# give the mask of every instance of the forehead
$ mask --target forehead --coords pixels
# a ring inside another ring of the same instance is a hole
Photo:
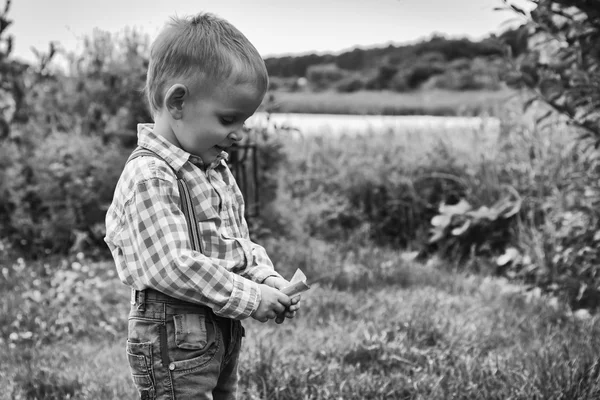
[[[228,80],[217,84],[207,95],[208,99],[217,107],[234,111],[246,111],[253,112],[261,104],[265,92],[252,83],[240,83],[232,80]]]

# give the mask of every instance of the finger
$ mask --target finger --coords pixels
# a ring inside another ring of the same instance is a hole
[[[291,319],[295,317],[296,313],[297,312],[288,311],[285,313],[285,317]]]
[[[294,304],[287,308],[288,311],[294,312],[299,310],[300,309],[300,305],[296,304]]]
[[[291,299],[286,295],[280,292],[279,291],[279,295],[277,299],[279,303],[283,305],[286,309],[291,303]]]
[[[289,300],[291,300],[291,305],[296,304],[301,300],[301,296],[299,295],[293,297]]]
[[[278,315],[277,313],[271,310],[267,314],[267,319],[275,319]]]
[[[276,319],[275,321],[278,325],[279,324],[283,323],[286,317],[284,314],[279,314]]]
[[[280,303],[277,303],[273,305],[273,309],[272,309],[276,314],[280,314],[284,312],[285,311],[287,307],[286,307]]]
[[[284,280],[279,279],[274,282],[274,287],[280,290],[289,285],[289,283],[288,282]]]

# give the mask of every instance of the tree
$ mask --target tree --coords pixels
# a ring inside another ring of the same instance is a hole
[[[550,106],[552,110],[540,118],[540,120],[547,116],[553,111],[566,116],[572,124],[580,128],[583,133],[582,138],[592,139],[596,149],[600,144],[600,8],[597,0],[529,0],[534,7],[529,12],[507,0],[503,0],[505,7],[514,11],[525,19],[524,28],[528,36],[529,50],[517,58],[513,83],[530,88],[533,95],[526,104],[526,108],[538,100]]]

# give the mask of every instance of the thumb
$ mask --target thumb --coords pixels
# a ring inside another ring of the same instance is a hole
[[[288,296],[283,293],[279,291],[277,299],[278,299],[278,302],[287,307],[289,307],[291,304],[291,300]]]
[[[274,287],[280,290],[289,285],[289,283],[287,280],[283,279],[275,279],[273,283]]]

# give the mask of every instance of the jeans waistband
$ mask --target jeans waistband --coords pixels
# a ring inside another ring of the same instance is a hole
[[[218,316],[207,306],[189,302],[169,296],[156,290],[148,288],[141,291],[132,289],[131,298],[131,305],[137,304],[144,308],[144,305],[147,301],[164,303],[175,306],[184,306],[201,308],[216,322],[220,325],[223,324],[229,324],[232,320],[228,318]]]
[[[183,300],[169,296],[163,293],[153,289],[148,288],[141,291],[132,289],[131,302],[132,304],[145,302],[146,301],[152,301],[172,304],[193,306],[209,308],[208,307],[193,303],[187,302]]]

